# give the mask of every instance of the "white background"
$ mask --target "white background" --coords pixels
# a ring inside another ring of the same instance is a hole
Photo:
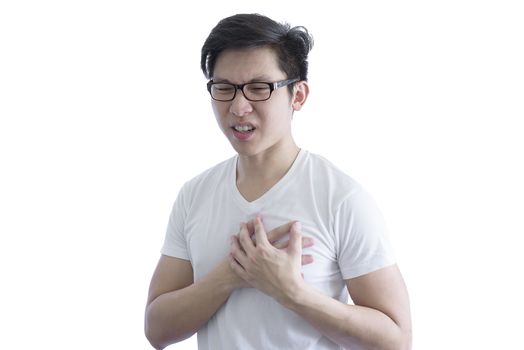
[[[201,45],[214,25],[223,17],[242,12],[260,12],[278,20],[308,27],[316,42],[310,57],[310,97],[304,109],[295,115],[294,132],[298,145],[326,157],[365,186],[382,208],[411,297],[414,328],[414,349],[493,349],[522,348],[522,240],[524,232],[523,100],[524,94],[524,13],[516,1],[386,1],[347,2],[344,8],[334,2],[252,1],[198,1],[96,1],[4,1],[0,2],[0,349],[150,349],[143,333],[143,315],[148,285],[159,254],[171,206],[183,182],[234,153],[216,125],[199,65]],[[193,338],[170,349],[193,349],[196,343]]]

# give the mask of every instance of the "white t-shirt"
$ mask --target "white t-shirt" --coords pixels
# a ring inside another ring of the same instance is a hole
[[[164,244],[161,251],[164,255],[190,260],[193,268],[195,282],[205,276],[230,252],[230,236],[238,233],[240,222],[246,222],[261,214],[267,232],[287,222],[297,220],[302,223],[302,234],[313,238],[315,243],[312,247],[304,249],[303,254],[313,254],[314,263],[301,267],[305,281],[326,295],[346,303],[348,298],[345,280],[394,264],[393,252],[386,236],[384,220],[372,198],[360,185],[320,156],[301,150],[292,166],[283,178],[261,197],[251,202],[246,201],[236,187],[236,167],[238,155],[206,171],[185,184],[176,199],[170,218]],[[198,342],[200,350],[215,349],[279,349],[340,349],[340,347],[323,336],[297,314],[285,308],[270,297],[254,288],[235,289],[227,301],[198,333]]]

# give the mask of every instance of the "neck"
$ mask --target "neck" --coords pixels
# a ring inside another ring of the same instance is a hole
[[[300,150],[298,146],[293,142],[285,147],[277,147],[265,151],[259,154],[249,156],[243,155],[239,155],[237,167],[237,182],[251,181],[278,181],[285,175],[292,165],[296,158]]]

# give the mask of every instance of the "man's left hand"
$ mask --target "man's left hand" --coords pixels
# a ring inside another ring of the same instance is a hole
[[[295,292],[299,291],[305,283],[301,273],[301,267],[303,263],[301,226],[299,222],[295,222],[290,228],[288,246],[280,249],[272,245],[268,238],[260,216],[257,216],[253,223],[249,223],[250,227],[254,227],[254,240],[252,239],[247,224],[242,223],[239,235],[232,240],[231,247],[230,261],[231,267],[238,275],[252,286],[283,304],[293,298]]]

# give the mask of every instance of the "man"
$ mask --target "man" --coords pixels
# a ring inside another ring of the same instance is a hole
[[[373,200],[358,184],[323,158],[299,148],[293,140],[291,128],[293,113],[301,109],[308,97],[307,58],[313,41],[304,27],[291,28],[260,15],[236,15],[224,19],[213,29],[202,48],[202,70],[210,80],[207,86],[218,125],[238,154],[194,178],[183,186],[173,207],[160,260],[151,282],[145,320],[145,332],[152,345],[159,350],[198,332],[199,349],[408,349],[411,345],[411,323],[407,291],[385,235],[385,226]],[[347,304],[348,292],[354,304]]]

